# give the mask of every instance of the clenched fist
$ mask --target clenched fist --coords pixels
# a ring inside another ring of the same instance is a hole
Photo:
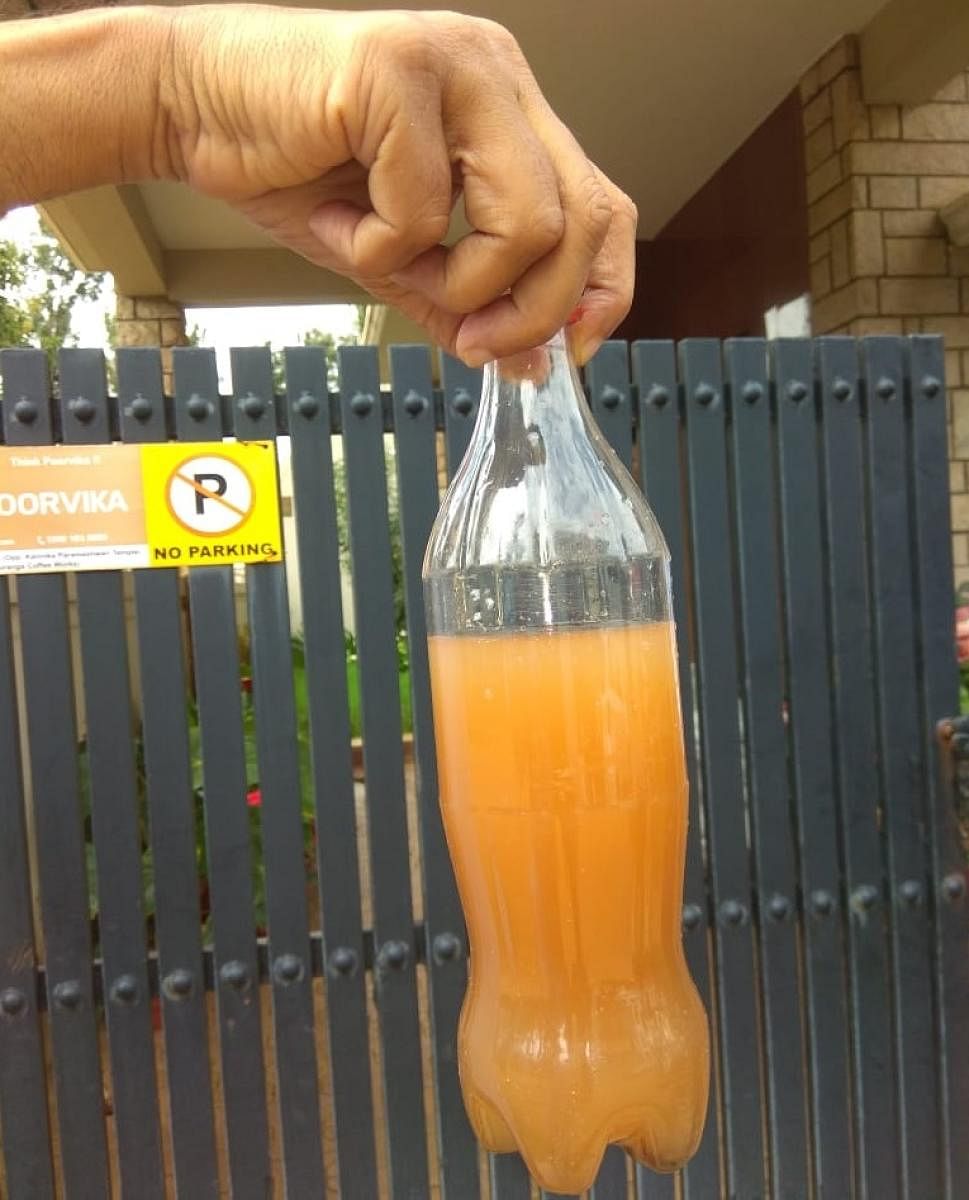
[[[514,38],[497,24],[452,13],[349,13],[215,4],[207,7],[126,9],[0,27],[0,208],[96,183],[176,178],[233,206],[286,247],[357,281],[378,299],[397,306],[472,365],[528,348],[555,332],[581,302],[582,316],[573,330],[579,357],[587,357],[627,312],[631,297],[636,213],[631,201],[595,167],[547,104]],[[462,201],[471,232],[451,247],[443,246],[453,207]],[[47,115],[33,113],[26,134],[17,104],[35,107],[39,90],[47,97]],[[38,89],[38,71],[55,86]]]

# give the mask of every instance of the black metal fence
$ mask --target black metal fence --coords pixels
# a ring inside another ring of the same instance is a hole
[[[376,350],[342,350],[339,395],[327,395],[324,353],[311,347],[286,352],[286,395],[274,396],[268,350],[234,351],[232,396],[220,396],[212,353],[176,351],[174,398],[163,398],[157,351],[120,351],[117,398],[108,396],[99,352],[63,351],[54,399],[39,352],[3,352],[3,436],[8,445],[289,437],[303,629],[297,654],[291,642],[286,570],[279,563],[246,567],[247,630],[238,629],[232,567],[21,577],[0,589],[0,1187],[9,1200],[122,1196],[131,1200],[290,1197],[525,1200],[533,1190],[517,1157],[484,1162],[466,1122],[458,1090],[454,1034],[467,971],[464,929],[439,822],[420,586],[421,552],[438,505],[439,431],[451,471],[461,458],[476,411],[479,376],[446,359],[437,391],[424,348],[394,347],[390,391],[381,391]],[[683,925],[688,958],[715,1029],[710,1119],[698,1154],[677,1180],[635,1170],[617,1150],[606,1155],[593,1200],[740,1197],[956,1200],[969,1195],[969,957],[965,866],[934,730],[957,710],[942,351],[936,338],[639,343],[609,343],[585,372],[592,404],[608,439],[638,472],[672,548],[692,805]],[[394,440],[403,552],[415,773],[405,752],[385,470],[386,434]],[[337,436],[345,457],[357,647],[356,676],[348,675],[332,453]],[[352,687],[360,687],[364,785],[354,781]]]

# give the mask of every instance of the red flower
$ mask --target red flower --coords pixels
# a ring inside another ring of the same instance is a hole
[[[247,793],[247,806],[251,808],[256,808],[261,807],[261,790],[258,786],[250,789]]]
[[[252,681],[251,677],[241,677],[241,690],[245,693],[252,693]]]

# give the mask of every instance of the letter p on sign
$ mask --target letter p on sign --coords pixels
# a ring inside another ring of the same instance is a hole
[[[252,483],[244,468],[238,463],[220,456],[208,455],[188,459],[175,468],[169,479],[166,497],[171,514],[185,529],[194,534],[216,536],[229,533],[243,525],[252,511],[254,495]]]

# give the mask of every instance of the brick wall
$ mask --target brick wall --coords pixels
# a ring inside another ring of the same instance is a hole
[[[171,347],[188,344],[184,307],[165,298],[153,297],[144,298],[119,295],[117,299],[116,315],[115,344],[120,347],[161,347],[164,379],[166,390],[171,390]]]
[[[969,74],[958,74],[929,103],[914,108],[863,103],[856,41],[849,37],[838,44],[807,73],[800,85],[804,134],[813,333],[869,334],[941,333],[945,339],[950,431],[950,478],[956,587],[969,585],[969,250],[950,245],[938,210],[969,190]]]

